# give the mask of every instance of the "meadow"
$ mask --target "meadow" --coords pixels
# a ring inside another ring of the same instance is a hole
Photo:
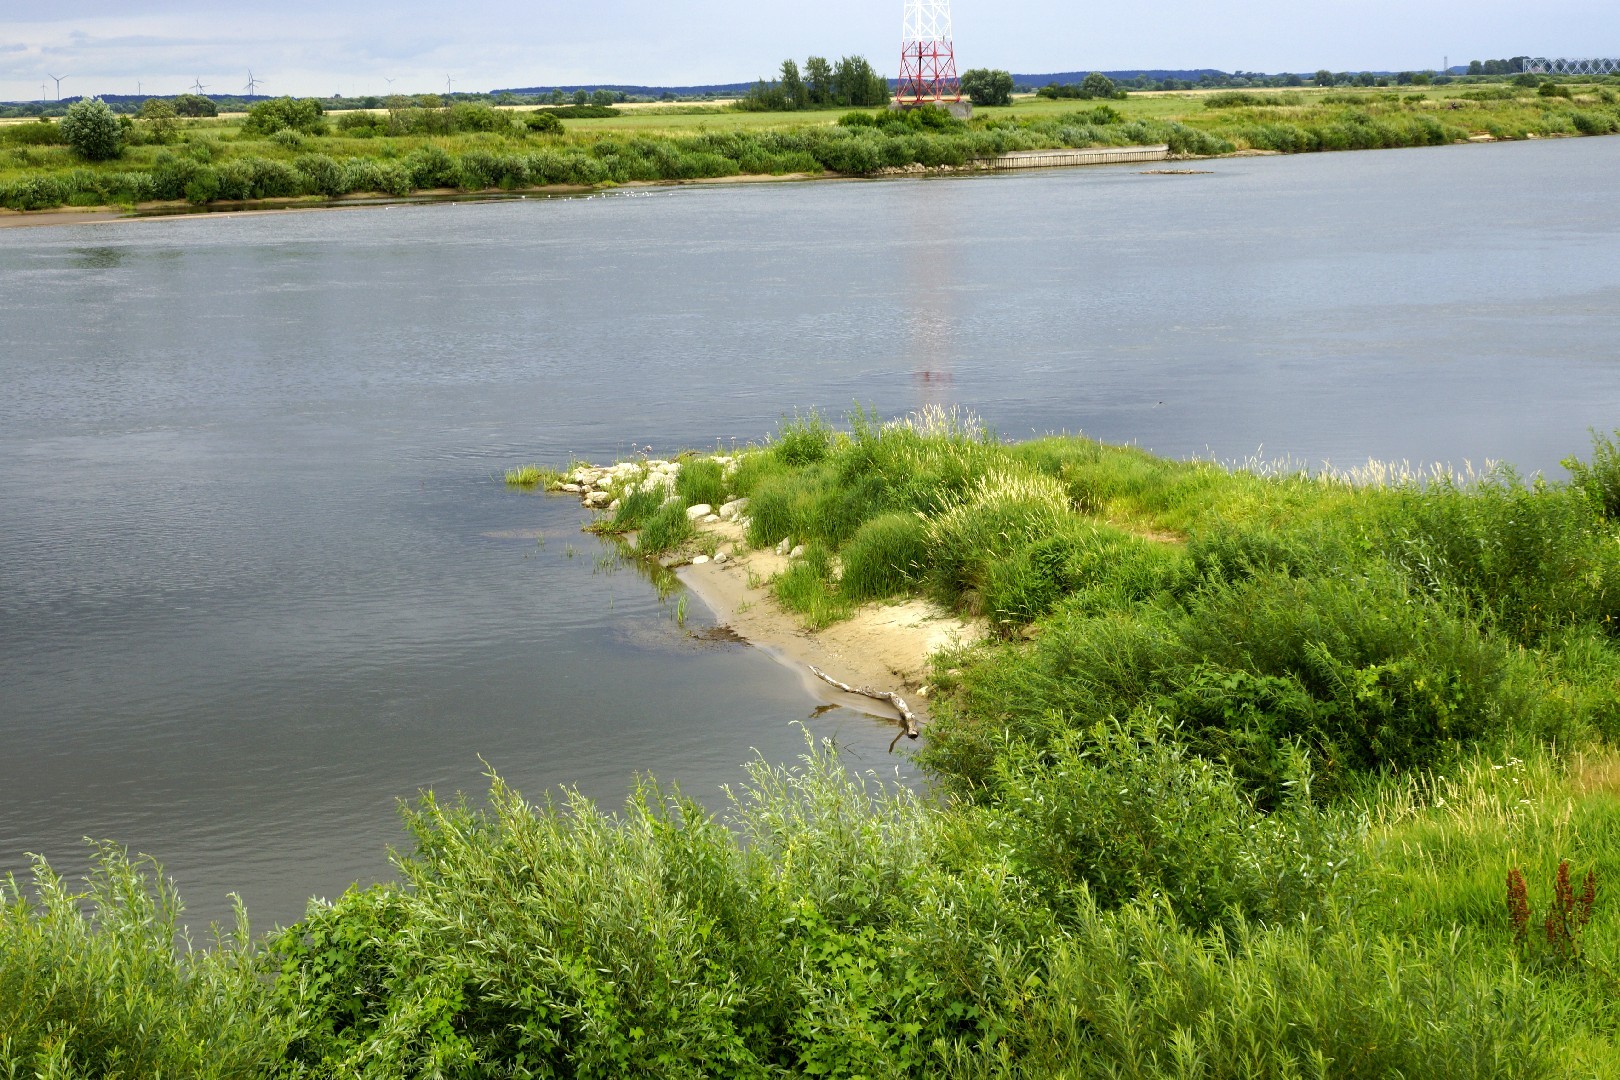
[[[937,659],[922,793],[895,789],[847,767],[830,744],[810,742],[796,767],[758,761],[719,815],[649,778],[614,812],[575,796],[533,804],[492,775],[486,800],[426,798],[406,811],[398,879],[311,905],[303,922],[255,938],[242,922],[198,950],[176,933],[177,901],[156,867],[104,846],[100,874],[80,890],[56,880],[44,863],[0,898],[0,1076],[55,1076],[1586,1077],[1620,1077],[1620,649],[1620,443],[1599,436],[1560,481],[1522,477],[1503,466],[1468,475],[1371,467],[1347,474],[1169,459],[1068,435],[1004,444],[967,415],[935,412],[899,419],[798,417],[740,455],[684,455],[673,499],[631,469],[598,524],[633,560],[695,549],[686,504],[748,497],[748,542],[806,546],[772,588],[810,626],[845,618],[856,606],[923,594],[991,626],[986,642]],[[517,469],[509,483],[544,488],[559,473]]]
[[[187,205],[314,204],[347,197],[398,198],[421,192],[528,192],[752,176],[869,176],[912,166],[960,170],[1009,151],[1166,143],[1177,157],[1215,156],[1240,152],[1298,152],[1436,145],[1467,141],[1607,134],[1620,131],[1620,100],[1613,80],[1536,88],[1505,86],[1136,94],[1105,104],[1028,98],[1006,107],[982,108],[965,123],[931,110],[907,117],[879,112],[750,113],[713,106],[651,106],[620,111],[620,115],[541,124],[533,112],[470,104],[305,117],[281,128],[242,117],[131,122],[120,156],[89,162],[64,144],[57,124],[0,124],[0,207],[25,211],[60,207],[171,208]]]

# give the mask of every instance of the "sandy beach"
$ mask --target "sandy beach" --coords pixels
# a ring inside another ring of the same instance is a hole
[[[844,706],[895,721],[900,714],[886,702],[842,692],[811,674],[810,666],[816,666],[835,679],[856,687],[899,694],[919,719],[927,719],[928,706],[927,684],[930,656],[943,649],[980,640],[984,628],[954,616],[930,601],[921,599],[863,605],[853,617],[818,630],[805,630],[796,614],[783,610],[771,593],[769,580],[789,565],[789,559],[770,549],[748,549],[739,524],[724,521],[702,525],[703,530],[720,535],[725,560],[683,565],[675,571],[680,580],[713,614],[719,623],[799,674],[808,690],[826,703]]]

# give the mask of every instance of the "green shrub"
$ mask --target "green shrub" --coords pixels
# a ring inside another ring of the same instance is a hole
[[[301,186],[304,192],[332,197],[348,194],[345,167],[332,158],[323,154],[301,155],[293,164],[302,181]]]
[[[242,129],[244,134],[266,136],[285,129],[316,136],[326,134],[327,127],[321,102],[313,98],[294,99],[288,96],[252,103]]]
[[[201,166],[192,173],[185,186],[184,193],[188,202],[198,205],[205,204],[217,198],[221,188],[219,177],[215,170],[207,166]]]
[[[530,131],[538,134],[549,135],[561,135],[564,131],[563,125],[554,112],[543,110],[537,110],[527,114],[523,118],[523,124]]]
[[[1571,475],[1572,486],[1584,495],[1603,517],[1610,521],[1620,521],[1620,446],[1615,437],[1602,435],[1594,431],[1592,435],[1593,450],[1591,463],[1587,463],[1573,456],[1563,459],[1561,464]]]
[[[1009,812],[987,814],[987,831],[1009,856],[1016,871],[1064,921],[1083,916],[1089,903],[1111,909],[1136,901],[1164,903],[1179,923],[1201,929],[1255,919],[1275,924],[1322,914],[1351,857],[1352,838],[1326,827],[1306,801],[1267,816],[1256,810],[1226,768],[1189,753],[1162,719],[1145,711],[1127,723],[1101,722],[1086,730],[1068,732],[1040,749],[1012,743],[997,757],[996,805]],[[1301,754],[1293,760],[1290,782],[1298,800],[1309,790],[1308,765]]]
[[[424,146],[412,151],[405,160],[404,166],[409,172],[412,189],[424,189],[453,187],[459,182],[459,174],[455,159],[443,148],[436,146]]]
[[[841,581],[843,592],[853,600],[861,601],[884,598],[914,587],[923,579],[929,553],[927,529],[923,517],[915,512],[891,512],[868,520],[858,528],[842,550],[843,575]]]
[[[123,151],[124,133],[118,117],[100,98],[80,99],[69,106],[59,126],[61,138],[81,157],[90,161],[110,160],[119,156]]]
[[[24,890],[13,877],[0,880],[0,1073],[9,1076],[178,1076],[223,1078],[278,1075],[291,1034],[291,1017],[272,1007],[240,904],[235,930],[217,935],[209,949],[195,948],[180,923],[181,902],[159,867],[145,860],[132,863],[122,849],[102,844],[86,889],[74,892],[39,857],[34,860],[32,889]]]

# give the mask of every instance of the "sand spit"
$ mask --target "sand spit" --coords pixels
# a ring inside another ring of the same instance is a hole
[[[797,672],[813,697],[899,723],[900,713],[888,703],[839,690],[813,675],[811,666],[852,687],[899,695],[921,723],[928,717],[928,674],[934,653],[980,640],[986,633],[982,624],[965,620],[924,599],[862,605],[853,616],[818,630],[806,629],[797,615],[782,608],[771,591],[772,580],[792,563],[801,549],[787,547],[786,539],[775,547],[753,548],[747,543],[747,503],[744,498],[716,509],[702,504],[687,510],[703,541],[694,546],[715,551],[715,555],[677,554],[662,560],[725,629]],[[679,462],[650,461],[603,468],[577,467],[554,490],[578,497],[587,508],[603,513],[618,509],[613,495],[629,484],[661,486],[672,495]],[[714,459],[728,466],[730,458]]]

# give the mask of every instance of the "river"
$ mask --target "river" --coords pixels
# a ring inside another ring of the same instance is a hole
[[[606,560],[573,501],[512,493],[497,479],[506,466],[757,440],[793,410],[904,412],[932,402],[974,409],[1005,438],[1066,429],[1180,455],[1328,462],[1501,460],[1559,477],[1558,460],[1620,422],[1620,138],[1194,162],[1182,176],[1115,167],[939,179],[638,189],[590,197],[155,220],[0,232],[0,872],[26,870],[26,851],[80,874],[88,835],[161,858],[198,922],[223,916],[236,889],[261,926],[297,919],[306,900],[386,875],[397,801],[423,789],[482,791],[486,763],[532,799],[572,783],[608,805],[622,800],[636,771],[652,771],[713,804],[751,753],[789,761],[808,732],[837,738],[862,768],[909,775],[885,724],[840,709],[817,715],[797,676],[750,648],[696,639],[641,577]]]

